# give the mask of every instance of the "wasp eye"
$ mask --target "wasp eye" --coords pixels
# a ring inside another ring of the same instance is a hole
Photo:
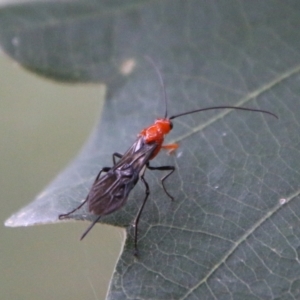
[[[173,124],[170,120],[170,130],[174,129],[173,128]]]

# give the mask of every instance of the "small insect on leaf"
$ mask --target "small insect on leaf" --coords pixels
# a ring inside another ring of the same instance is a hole
[[[87,204],[89,212],[98,216],[81,236],[82,240],[98,221],[101,217],[114,212],[122,207],[126,202],[130,192],[135,186],[140,179],[145,187],[145,194],[143,202],[137,214],[133,224],[134,230],[134,255],[138,256],[138,226],[141,215],[150,193],[149,185],[144,177],[146,169],[162,171],[169,171],[161,180],[163,188],[168,197],[173,200],[172,196],[167,190],[164,184],[166,179],[175,171],[175,166],[164,166],[154,167],[150,165],[150,160],[154,159],[161,149],[165,149],[172,153],[178,148],[178,144],[171,144],[163,145],[164,137],[174,128],[171,120],[186,115],[209,110],[224,109],[232,109],[253,112],[258,112],[268,114],[276,118],[278,118],[274,113],[264,110],[243,107],[227,106],[220,106],[201,108],[194,110],[181,113],[168,117],[167,108],[168,101],[162,76],[157,66],[150,57],[145,57],[152,65],[156,71],[163,90],[165,111],[164,118],[156,119],[153,124],[145,128],[138,134],[137,138],[131,147],[123,155],[118,153],[113,153],[113,166],[102,168],[95,180],[84,202],[70,212],[59,215],[59,219],[69,218],[71,214],[80,209],[83,205]]]

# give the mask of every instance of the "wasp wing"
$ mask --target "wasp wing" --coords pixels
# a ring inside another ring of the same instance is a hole
[[[87,197],[88,208],[91,213],[98,215],[106,215],[120,208],[125,202],[129,193],[128,188],[130,185],[130,183],[134,184],[134,179],[132,175],[130,178],[126,179],[115,172],[114,173],[111,169],[107,174],[101,177],[94,183]]]
[[[158,145],[155,143],[146,144],[143,137],[139,137],[116,164],[103,176],[98,179],[96,179],[87,197],[87,200],[89,211],[97,215],[107,215],[117,210],[124,205],[130,192],[134,187],[139,179],[139,175]]]

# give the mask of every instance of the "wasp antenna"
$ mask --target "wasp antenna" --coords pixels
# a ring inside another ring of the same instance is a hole
[[[164,117],[166,120],[167,116],[167,104],[168,100],[167,96],[164,82],[163,77],[159,69],[152,58],[150,56],[144,55],[145,59],[149,61],[154,68],[159,78],[161,86],[162,86],[164,98],[165,108],[165,115]]]
[[[182,113],[172,116],[168,119],[174,119],[178,117],[194,113],[204,111],[218,109],[232,109],[248,111],[255,112],[259,112],[263,113],[268,114],[278,119],[278,116],[271,112],[264,110],[248,108],[244,107],[226,106],[218,106],[214,107],[210,107],[198,109]]]
[[[101,217],[102,216],[100,216],[96,218],[93,222],[86,230],[82,235],[80,239],[81,240],[85,237],[94,226],[99,220]]]

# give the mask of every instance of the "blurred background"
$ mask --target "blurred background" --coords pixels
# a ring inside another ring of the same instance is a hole
[[[104,87],[99,85],[73,85],[61,84],[41,78],[23,69],[1,52],[0,57],[0,112],[1,158],[0,162],[1,176],[1,205],[0,214],[2,223],[1,229],[1,299],[44,299],[104,299],[116,260],[120,252],[124,237],[124,231],[110,226],[99,225],[94,228],[84,241],[80,242],[79,237],[89,224],[85,222],[74,222],[30,227],[10,228],[3,226],[5,220],[22,207],[26,205],[74,158],[89,135],[99,115],[104,94]]]

